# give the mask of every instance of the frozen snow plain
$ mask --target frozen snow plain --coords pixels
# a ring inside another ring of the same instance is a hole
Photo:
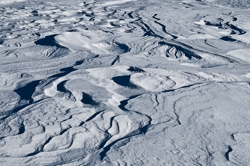
[[[73,166],[83,165],[94,166],[187,166],[196,165],[219,166],[250,166],[250,13],[250,0],[87,0],[83,1],[77,0],[0,0],[0,166],[52,166],[56,165]]]

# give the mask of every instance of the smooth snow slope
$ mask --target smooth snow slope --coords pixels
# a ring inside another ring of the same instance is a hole
[[[69,1],[63,0],[29,0],[21,2],[0,0],[0,159],[0,166],[62,165],[67,166],[87,165],[114,166],[164,166],[168,165],[181,166],[188,165],[229,166],[233,165],[246,166],[250,163],[250,96],[250,35],[250,3],[246,0],[200,0],[161,0],[88,0],[84,1],[76,0]]]
[[[14,3],[27,1],[25,0],[1,0],[0,3],[1,5],[5,4],[9,4]]]

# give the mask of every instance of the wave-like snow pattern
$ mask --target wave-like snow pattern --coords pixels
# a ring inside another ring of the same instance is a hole
[[[202,1],[188,1],[124,0],[120,1],[108,0],[67,1],[51,0],[45,2],[28,0],[22,3],[6,4],[4,0],[0,2],[0,82],[0,165],[6,166],[13,165],[29,166],[34,165],[119,165],[248,165],[250,158],[246,155],[249,151],[249,97],[250,93],[249,46],[249,2],[243,0],[217,1],[206,0]]]

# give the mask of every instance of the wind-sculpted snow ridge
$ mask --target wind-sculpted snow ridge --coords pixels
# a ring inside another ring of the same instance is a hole
[[[250,69],[249,2],[244,0],[230,0],[226,1],[208,0],[201,1],[193,0],[160,1],[126,0],[119,1],[113,0],[61,1],[57,0],[41,1],[26,0],[13,2],[0,1],[0,161],[1,166],[18,165],[22,166],[45,165],[89,165],[114,165],[118,166],[135,165],[165,165],[249,165],[250,159],[247,155],[250,151],[249,143],[250,123]]]

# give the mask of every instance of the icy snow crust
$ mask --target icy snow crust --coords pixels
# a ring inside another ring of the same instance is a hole
[[[64,165],[69,166],[85,165],[116,166],[163,166],[170,165],[179,166],[202,165],[229,166],[234,165],[247,166],[250,162],[250,63],[250,19],[249,0],[227,0],[223,1],[209,0],[160,0],[88,0],[83,2],[79,0],[66,1],[58,0],[29,0],[20,2],[0,0],[0,7],[0,166]]]

